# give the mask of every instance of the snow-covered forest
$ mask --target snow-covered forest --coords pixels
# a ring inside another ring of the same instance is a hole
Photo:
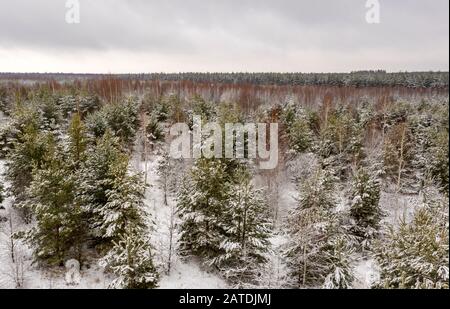
[[[400,289],[449,289],[449,162],[448,73],[404,73],[392,74],[376,71],[347,74],[204,74],[133,76],[112,76],[3,75],[0,81],[0,288],[249,288]],[[278,166],[270,170],[260,170],[256,159],[176,159],[170,156],[168,147],[172,139],[168,128],[175,123],[186,123],[192,128],[193,115],[200,115],[202,121],[220,123],[279,123]]]

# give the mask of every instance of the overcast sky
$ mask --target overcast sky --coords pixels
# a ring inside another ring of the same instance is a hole
[[[366,19],[366,0],[139,0],[80,0],[80,24],[66,24],[66,0],[0,0],[0,72],[87,72],[110,73],[143,72],[227,71],[340,72],[364,69],[384,69],[389,71],[434,70],[449,70],[449,0],[380,0],[380,24],[367,24]]]

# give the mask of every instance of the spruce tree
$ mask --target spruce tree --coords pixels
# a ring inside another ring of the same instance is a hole
[[[221,249],[217,256],[211,260],[211,263],[223,269],[227,278],[234,282],[241,284],[245,282],[252,282],[255,278],[259,268],[262,264],[266,262],[266,254],[268,253],[270,246],[269,238],[271,233],[271,226],[269,208],[263,196],[262,190],[255,189],[251,182],[250,176],[245,169],[237,175],[237,179],[230,189],[230,193],[227,210],[223,215],[224,234],[219,248]]]
[[[431,158],[431,164],[430,168],[432,176],[442,191],[448,195],[449,191],[449,134],[447,130],[443,130],[437,133],[432,140],[433,145],[430,150],[429,155]]]
[[[112,272],[116,277],[110,285],[110,288],[139,289],[149,289],[157,287],[159,276],[152,260],[152,249],[148,237],[146,237],[146,230],[130,226],[129,225],[124,233],[119,235],[118,239],[114,240],[112,249],[108,253],[101,261],[101,265]]]
[[[332,211],[335,206],[333,195],[333,179],[324,171],[318,170],[307,180],[299,186],[300,196],[298,202],[298,206],[289,214],[288,224],[289,240],[285,254],[288,266],[291,270],[291,276],[297,286],[315,286],[322,285],[324,278],[328,275],[329,269],[329,264],[327,258],[324,253],[329,247],[329,241],[335,231],[335,226],[336,218]]]
[[[328,265],[327,276],[325,277],[325,281],[322,287],[326,289],[351,289],[354,278],[352,267],[353,258],[352,257],[354,250],[347,238],[343,235],[338,235],[338,236],[331,238],[324,253]]]
[[[187,256],[191,255],[200,256],[207,260],[215,258],[218,251],[220,251],[220,246],[225,227],[223,221],[223,215],[226,211],[228,197],[231,184],[229,176],[226,171],[228,166],[221,160],[202,159],[196,161],[192,169],[190,177],[184,182],[178,196],[178,210],[180,218],[182,222],[180,226],[181,233],[179,247],[182,254]]]
[[[123,162],[127,160],[125,155],[119,150],[119,142],[108,129],[104,136],[98,139],[96,144],[91,150],[86,153],[87,157],[80,170],[78,179],[79,187],[78,199],[88,215],[91,235],[97,241],[104,242],[102,231],[100,227],[103,223],[103,217],[99,210],[109,201],[107,193],[112,191],[115,185],[114,181],[116,176],[113,172],[112,167],[117,166],[119,162]]]
[[[55,146],[45,154],[45,164],[39,169],[35,169],[33,173],[33,179],[28,190],[28,198],[25,202],[26,208],[31,209],[37,224],[28,233],[26,239],[34,249],[34,253],[36,260],[45,262],[51,264],[62,265],[68,256],[74,257],[75,253],[74,246],[79,239],[81,233],[79,229],[84,228],[79,224],[83,211],[75,202],[76,178],[67,170],[65,162],[61,158]]]
[[[378,177],[375,173],[361,167],[357,172],[353,180],[350,198],[351,200],[351,205],[350,214],[355,222],[353,229],[354,233],[363,240],[371,239],[376,235],[382,215],[382,211],[379,204],[380,198],[380,182]]]
[[[380,267],[380,282],[375,286],[381,288],[391,288],[395,289],[399,288],[414,289],[449,289],[449,240],[448,217],[448,201],[444,201],[443,204],[429,204],[417,210],[412,221],[408,223],[406,220],[402,220],[398,228],[390,227],[386,237],[379,242],[375,249],[375,255]]]
[[[144,220],[145,220],[144,204],[143,200],[144,196],[145,186],[139,174],[133,175],[128,175],[127,171],[128,167],[128,160],[125,156],[124,160],[114,162],[109,171],[109,176],[111,180],[111,188],[107,189],[105,193],[107,199],[105,204],[96,206],[93,212],[98,221],[96,224],[102,238],[109,240],[118,240],[119,236],[125,233],[127,226],[141,227],[145,226]]]
[[[85,161],[86,157],[87,142],[87,137],[84,125],[81,119],[80,114],[77,113],[73,115],[68,131],[69,138],[68,145],[68,151],[71,165],[74,170],[78,170],[81,166],[81,164]]]
[[[117,240],[119,235],[123,234],[128,224],[139,226],[143,224],[144,217],[143,210],[143,201],[145,186],[139,174],[135,175],[128,174],[128,170],[129,160],[128,156],[120,151],[118,139],[113,136],[108,130],[103,137],[99,140],[93,150],[87,153],[87,158],[80,173],[80,200],[89,215],[89,221],[92,235],[99,243],[110,244],[112,240]]]

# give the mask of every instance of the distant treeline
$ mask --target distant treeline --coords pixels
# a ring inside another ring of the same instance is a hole
[[[13,80],[54,80],[58,81],[67,80],[77,80],[94,79],[115,78],[123,80],[148,80],[171,81],[188,81],[206,83],[241,84],[266,85],[319,85],[342,86],[367,87],[387,87],[432,88],[448,88],[449,84],[449,72],[408,72],[388,73],[385,71],[359,71],[348,73],[166,73],[132,74],[91,74],[43,73],[0,73],[0,79]]]

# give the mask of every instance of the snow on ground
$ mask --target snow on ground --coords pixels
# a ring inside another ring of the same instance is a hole
[[[220,289],[227,288],[226,282],[217,276],[206,272],[200,268],[197,262],[192,262],[186,263],[176,259],[170,274],[170,275],[163,275],[159,284],[159,288],[164,289]]]
[[[379,279],[379,270],[376,263],[373,259],[369,258],[370,259],[363,259],[357,262],[354,268],[354,272],[355,280],[353,288],[360,289],[370,289],[373,284]]]

